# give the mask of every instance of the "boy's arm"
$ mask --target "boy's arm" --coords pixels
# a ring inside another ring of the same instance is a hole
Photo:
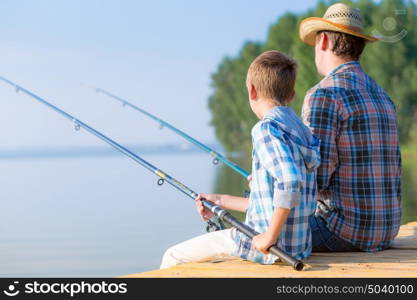
[[[274,245],[278,239],[280,233],[284,224],[285,224],[287,219],[290,212],[290,209],[279,207],[277,207],[274,212],[272,219],[267,231],[258,235],[253,238],[253,247],[257,250],[264,254],[268,254],[270,246]]]
[[[249,200],[248,198],[240,197],[224,194],[199,194],[199,196],[195,200],[199,200],[203,198],[209,201],[210,201],[224,209],[230,210],[234,210],[244,212],[246,212],[248,206]]]
[[[301,197],[302,176],[298,167],[294,160],[292,152],[289,146],[279,130],[271,125],[270,123],[266,122],[258,130],[254,132],[255,150],[260,159],[260,164],[269,174],[274,179],[273,200],[275,209],[271,220],[267,230],[254,237],[253,242],[253,247],[266,255],[270,246],[276,243],[283,227],[286,222],[291,209],[299,205]]]
[[[201,201],[203,198],[219,206],[224,209],[230,210],[234,210],[244,212],[246,212],[248,206],[249,200],[248,198],[238,197],[229,195],[219,194],[199,194],[197,198],[195,199],[198,212],[204,221],[206,221],[213,217],[213,213],[211,211],[204,207]]]
[[[248,207],[249,200],[248,198],[240,197],[229,195],[221,195],[221,201],[220,206],[225,209],[229,210],[233,210],[242,212],[246,212]]]

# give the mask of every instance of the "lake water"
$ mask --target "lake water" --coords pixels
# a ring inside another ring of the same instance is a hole
[[[205,232],[204,224],[197,215],[193,201],[167,184],[158,187],[156,176],[124,156],[108,156],[110,157],[24,160],[0,161],[1,173],[0,177],[2,206],[0,218],[0,276],[115,276],[158,268],[164,250],[170,246],[183,240]],[[211,191],[216,169],[210,162],[210,158],[204,153],[182,155],[149,155],[145,158],[185,183],[195,191]]]
[[[0,173],[2,208],[0,214],[0,277],[83,277],[102,277],[124,275],[158,268],[164,250],[174,244],[205,232],[204,224],[197,215],[193,201],[167,184],[158,187],[156,176],[124,156],[100,156],[47,159],[0,160],[1,174]],[[142,156],[198,192],[225,192],[240,195],[246,184],[239,176],[220,166],[214,166],[206,154],[199,152],[183,154],[177,153]],[[405,157],[403,181],[403,222],[417,220],[417,160]]]

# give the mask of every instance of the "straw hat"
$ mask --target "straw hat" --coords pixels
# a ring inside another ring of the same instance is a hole
[[[363,34],[363,24],[359,9],[350,7],[340,2],[329,7],[322,18],[314,17],[307,18],[302,21],[299,28],[299,34],[302,41],[307,44],[313,46],[315,45],[315,38],[318,31],[324,30],[341,32],[363,38],[369,42],[374,42],[379,39],[376,37]]]

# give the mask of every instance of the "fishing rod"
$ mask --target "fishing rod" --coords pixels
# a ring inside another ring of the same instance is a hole
[[[188,141],[197,146],[204,151],[210,154],[213,158],[213,163],[217,165],[220,161],[238,173],[247,180],[250,173],[235,163],[229,160],[216,151],[195,139],[184,132],[165,121],[137,106],[124,99],[113,94],[103,89],[87,85],[82,83],[82,85],[94,89],[97,93],[101,93],[117,101],[121,102],[123,106],[128,106],[141,113],[145,115],[159,123],[161,130],[164,126],[168,128]]]
[[[76,130],[84,129],[88,132],[94,135],[130,158],[158,176],[158,185],[162,185],[165,181],[181,192],[193,199],[195,199],[198,195],[198,194],[185,185],[153,165],[147,161],[88,125],[45,100],[4,77],[0,76],[0,80],[1,80],[14,87],[17,92],[21,91],[55,111],[63,116],[73,122]],[[203,206],[211,211],[223,221],[229,224],[250,238],[252,238],[259,234],[259,233],[240,221],[233,217],[230,213],[206,199],[201,199]],[[270,252],[280,258],[284,262],[292,266],[295,270],[300,271],[304,268],[303,262],[292,257],[274,245],[269,248]]]

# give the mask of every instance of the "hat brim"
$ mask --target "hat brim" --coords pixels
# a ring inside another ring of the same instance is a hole
[[[314,46],[317,32],[324,30],[332,31],[341,32],[363,38],[364,39],[369,42],[374,42],[379,40],[377,37],[366,35],[357,31],[353,30],[347,26],[335,23],[331,21],[321,18],[315,17],[311,17],[305,19],[300,23],[299,32],[300,39],[305,43],[311,46]]]

